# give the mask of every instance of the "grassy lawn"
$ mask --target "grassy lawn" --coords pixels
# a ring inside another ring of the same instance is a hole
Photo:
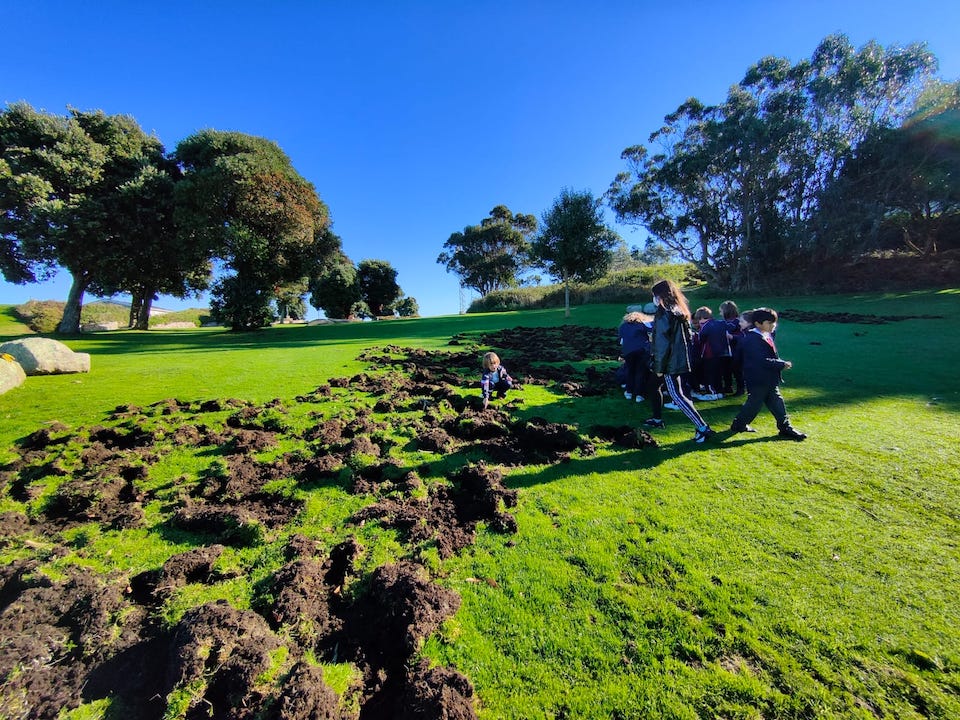
[[[810,436],[805,443],[774,441],[775,423],[765,410],[754,423],[757,434],[726,435],[706,447],[692,443],[692,426],[666,410],[667,429],[653,432],[661,447],[628,450],[605,445],[592,455],[574,453],[568,463],[507,469],[504,484],[518,491],[517,534],[479,532],[476,543],[447,560],[418,548],[436,579],[462,597],[461,609],[425,642],[422,653],[439,664],[455,666],[474,683],[480,718],[960,718],[960,384],[953,363],[960,355],[960,337],[950,326],[960,307],[960,290],[889,295],[736,299],[742,310],[764,303],[783,312],[776,341],[782,356],[795,362],[782,391],[795,425]],[[233,398],[259,403],[309,392],[328,379],[370,370],[357,356],[366,348],[389,345],[451,351],[450,337],[504,328],[583,325],[609,328],[613,339],[624,307],[599,305],[576,307],[570,320],[551,310],[325,326],[282,326],[244,335],[213,329],[100,333],[67,340],[69,347],[93,355],[90,374],[28,378],[24,385],[0,396],[0,463],[13,460],[16,440],[54,420],[78,429],[100,423],[120,404],[144,406],[171,397],[186,401]],[[83,552],[43,560],[41,570],[52,575],[71,561],[132,574],[156,567],[181,546],[177,539],[98,531],[71,546]],[[595,423],[640,425],[648,410],[613,393],[599,397],[569,397],[548,386],[526,385],[517,415],[574,424],[583,432]],[[239,606],[249,605],[254,585],[276,569],[275,551],[229,553],[223,561],[248,575],[214,588],[186,589],[165,607],[171,623],[192,603],[222,597]],[[307,508],[296,529],[309,536],[346,536],[345,518],[371,499],[348,494],[337,485],[306,490]],[[412,552],[373,524],[360,530],[369,567]],[[789,310],[924,318],[886,322],[793,322]],[[196,473],[195,459],[184,454],[152,468],[149,481],[159,486]],[[698,405],[717,430],[728,428],[739,398]],[[0,546],[0,564],[28,556],[35,544],[8,541]],[[0,343],[26,332],[0,308]],[[72,717],[109,717],[109,703],[83,704]],[[399,441],[390,452],[411,466],[424,459]],[[37,509],[0,492],[0,511]],[[690,304],[716,307],[723,298],[693,295]],[[348,413],[344,398],[330,412]],[[285,422],[309,424],[307,415]]]

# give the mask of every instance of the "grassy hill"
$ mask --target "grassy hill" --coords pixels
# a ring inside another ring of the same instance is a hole
[[[960,307],[960,291],[734,300],[743,308],[766,303],[782,311],[777,348],[794,363],[783,391],[795,424],[811,436],[805,443],[778,442],[770,415],[759,416],[756,435],[721,436],[709,447],[692,444],[692,427],[674,412],[650,437],[615,432],[639,427],[647,411],[604,382],[614,365],[622,305],[581,305],[567,321],[559,309],[325,326],[284,326],[244,335],[213,329],[151,333],[113,332],[69,340],[68,346],[93,355],[90,375],[37,377],[0,397],[0,520],[0,626],[9,648],[0,654],[0,716],[37,710],[37,687],[63,687],[64,718],[226,716],[230,707],[256,707],[261,718],[294,705],[295,688],[313,688],[342,717],[389,717],[382,706],[438,708],[458,696],[482,718],[907,718],[960,716],[960,552],[960,487],[960,386],[948,361],[960,353],[960,340],[946,326]],[[480,353],[491,346],[529,382],[486,416],[475,408]],[[725,429],[740,403],[732,398],[699,405],[708,422]],[[46,627],[74,628],[63,637],[24,622],[28,602]],[[0,341],[25,333],[0,310]],[[479,466],[484,492],[462,504]],[[196,525],[196,518],[215,509],[220,524]],[[693,294],[691,304],[717,306],[722,299]],[[50,598],[66,595],[85,600],[66,609]],[[42,651],[27,649],[33,637],[48,638]]]

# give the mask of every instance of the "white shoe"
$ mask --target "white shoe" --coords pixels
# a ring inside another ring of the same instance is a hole
[[[664,410],[665,409],[674,410],[678,410],[680,409],[676,404],[672,402],[668,402],[663,405]]]
[[[634,397],[635,401],[635,402],[640,403],[644,402],[644,398],[642,396],[638,395]]]
[[[623,394],[626,399],[629,400],[633,399],[633,394],[629,392],[625,391]]]

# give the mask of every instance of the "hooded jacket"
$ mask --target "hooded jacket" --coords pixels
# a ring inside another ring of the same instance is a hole
[[[659,374],[679,375],[691,371],[691,366],[689,349],[692,342],[692,336],[689,321],[683,314],[665,309],[663,306],[659,306],[654,317],[652,340],[652,371]]]

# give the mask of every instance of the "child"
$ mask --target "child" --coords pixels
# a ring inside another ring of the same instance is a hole
[[[701,322],[699,335],[702,355],[703,373],[706,387],[705,394],[697,399],[708,400],[718,400],[723,398],[724,376],[729,370],[731,359],[731,348],[728,334],[732,328],[727,321],[713,318],[712,311],[706,306],[697,311],[703,313],[704,318]]]
[[[504,398],[507,390],[513,388],[513,380],[501,363],[499,356],[493,352],[487,352],[483,357],[482,361],[483,371],[481,377],[481,386],[484,410],[486,410],[493,391],[497,391],[498,400]]]
[[[643,402],[644,398],[641,394],[646,386],[649,371],[650,349],[649,328],[647,324],[653,318],[640,312],[631,312],[625,315],[618,331],[621,352],[624,358],[626,372],[624,398],[638,402]]]
[[[658,281],[652,288],[653,300],[657,305],[652,340],[652,371],[663,379],[671,398],[681,412],[694,424],[696,431],[694,439],[695,443],[703,443],[715,434],[698,412],[691,401],[684,393],[680,381],[680,375],[690,372],[691,317],[686,298],[677,285],[670,279]]]
[[[778,319],[777,312],[769,308],[758,308],[749,313],[753,327],[746,332],[741,341],[744,379],[746,384],[747,398],[730,427],[732,433],[755,432],[749,424],[757,415],[761,406],[765,404],[776,420],[780,437],[801,441],[808,436],[792,427],[779,387],[782,381],[781,370],[793,368],[791,362],[780,359],[772,336]]]
[[[704,386],[707,384],[707,377],[705,373],[704,350],[701,332],[705,325],[713,315],[708,307],[702,306],[693,312],[691,324],[691,371],[689,376],[684,377],[684,388],[692,398],[699,400],[713,400],[712,393],[709,397],[705,394],[712,392]]]
[[[728,335],[731,353],[731,359],[729,365],[724,374],[722,392],[737,396],[744,395],[744,387],[742,371],[742,361],[738,361],[738,346],[744,332],[741,326],[738,307],[735,302],[728,300],[720,304],[720,309],[723,320],[728,324]]]

